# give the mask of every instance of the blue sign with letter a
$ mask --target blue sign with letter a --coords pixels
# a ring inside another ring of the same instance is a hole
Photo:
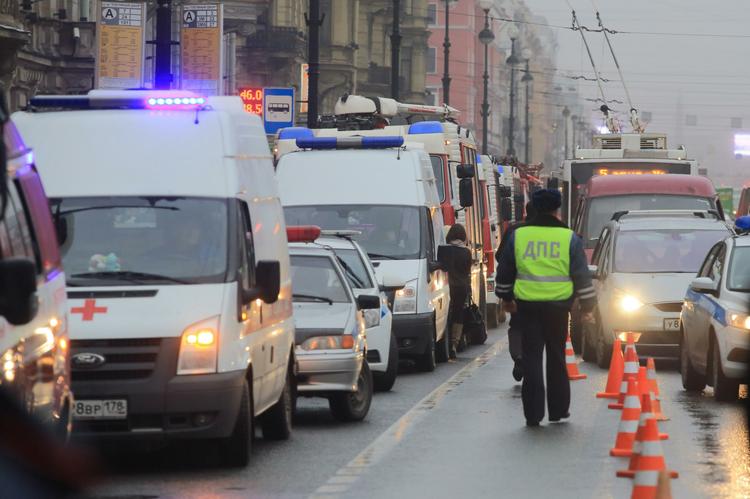
[[[294,126],[294,88],[263,88],[263,118],[265,130],[267,134],[275,134],[279,129]]]

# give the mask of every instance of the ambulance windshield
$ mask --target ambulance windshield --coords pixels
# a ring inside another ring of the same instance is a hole
[[[420,212],[417,207],[366,205],[330,205],[328,206],[297,206],[284,208],[286,224],[290,226],[295,225],[316,225],[324,229],[343,229],[360,231],[361,235],[352,237],[361,244],[371,259],[416,259],[421,257]]]
[[[153,284],[191,284],[225,282],[227,272],[227,235],[228,213],[226,200],[197,198],[152,196],[154,197],[108,197],[52,199],[51,205],[69,286],[92,286]]]

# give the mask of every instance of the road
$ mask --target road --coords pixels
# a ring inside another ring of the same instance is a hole
[[[571,421],[528,429],[522,414],[519,385],[512,380],[505,328],[491,331],[487,344],[462,353],[457,363],[440,365],[435,373],[427,374],[405,371],[391,393],[376,394],[370,414],[364,423],[342,424],[331,419],[325,401],[301,399],[293,438],[286,442],[257,441],[253,462],[245,469],[224,469],[212,452],[175,449],[146,454],[125,454],[112,462],[113,476],[90,494],[97,498],[236,498],[259,497],[318,498],[465,497],[469,498],[542,497],[553,491],[556,498],[630,497],[631,480],[615,478],[615,471],[627,466],[627,460],[608,457],[615,440],[619,411],[608,410],[606,402],[593,396],[606,383],[606,372],[591,364],[581,363],[580,368],[589,379],[572,382]],[[704,394],[690,395],[682,390],[678,371],[657,369],[664,413],[672,419],[659,425],[671,437],[662,443],[667,464],[681,475],[671,482],[673,497],[750,497],[750,455],[743,403],[719,404],[712,399],[709,387]]]

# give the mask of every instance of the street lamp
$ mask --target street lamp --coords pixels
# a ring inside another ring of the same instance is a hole
[[[569,134],[568,130],[570,113],[569,107],[565,106],[562,113],[564,120],[564,159],[568,159]]]
[[[484,23],[484,27],[478,35],[478,39],[484,47],[484,62],[483,85],[483,100],[481,108],[482,126],[482,154],[488,155],[488,121],[489,113],[488,90],[489,75],[488,72],[488,45],[493,42],[495,38],[494,34],[490,28],[489,19],[489,11],[493,4],[493,0],[481,0],[480,5],[484,12],[485,16]]]
[[[526,164],[530,164],[530,113],[529,115],[530,107],[530,94],[531,82],[533,81],[533,77],[530,72],[529,63],[532,52],[530,49],[524,49],[522,55],[525,62],[525,73],[521,80],[526,84],[525,93],[525,125],[524,160]]]
[[[518,28],[512,23],[507,30],[511,41],[511,53],[506,62],[510,67],[510,101],[509,116],[508,139],[508,144],[507,155],[512,158],[515,157],[514,142],[515,110],[515,66],[520,62],[515,52],[516,39],[519,35]]]
[[[445,4],[445,14],[444,18],[445,26],[445,33],[443,45],[444,51],[444,71],[442,80],[443,88],[443,102],[448,106],[450,102],[450,86],[451,80],[449,72],[449,55],[451,43],[450,44],[449,29],[449,13],[450,3],[455,0],[444,0]]]
[[[578,123],[578,116],[576,115],[572,115],[571,118],[572,129],[573,149],[573,155],[575,155],[577,145],[578,137],[577,125]]]

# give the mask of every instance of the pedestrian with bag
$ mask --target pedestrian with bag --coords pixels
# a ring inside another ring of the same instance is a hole
[[[457,349],[463,332],[464,309],[471,290],[470,276],[472,264],[472,257],[471,252],[467,245],[467,235],[464,226],[458,223],[451,226],[446,236],[448,245],[441,247],[439,258],[444,270],[448,273],[448,277],[450,297],[450,309],[449,313],[450,327],[450,340],[449,359],[455,361]]]
[[[515,313],[511,313],[510,316],[508,332],[509,344],[509,352],[514,363],[512,374],[515,380],[519,382],[523,380],[523,370],[521,361],[522,355],[522,332],[519,327],[519,322]],[[536,215],[536,210],[530,200],[525,207],[525,220],[511,224],[502,239],[495,256],[497,262],[499,262],[503,251],[510,237],[514,232],[518,228],[525,225],[526,221],[533,219]],[[499,266],[496,275],[496,281],[495,293],[498,298],[503,297],[499,286]]]
[[[561,205],[561,196],[558,190],[543,189],[533,193],[532,202],[538,213],[535,217],[516,229],[503,249],[499,263],[497,288],[505,310],[516,315],[522,335],[522,353],[523,379],[522,392],[523,408],[527,426],[538,427],[545,414],[545,373],[543,358],[546,349],[546,399],[550,422],[557,422],[570,416],[570,386],[566,368],[565,345],[568,332],[568,317],[574,299],[578,298],[585,320],[590,317],[596,302],[596,294],[592,285],[582,240],[558,218],[557,213]]]

